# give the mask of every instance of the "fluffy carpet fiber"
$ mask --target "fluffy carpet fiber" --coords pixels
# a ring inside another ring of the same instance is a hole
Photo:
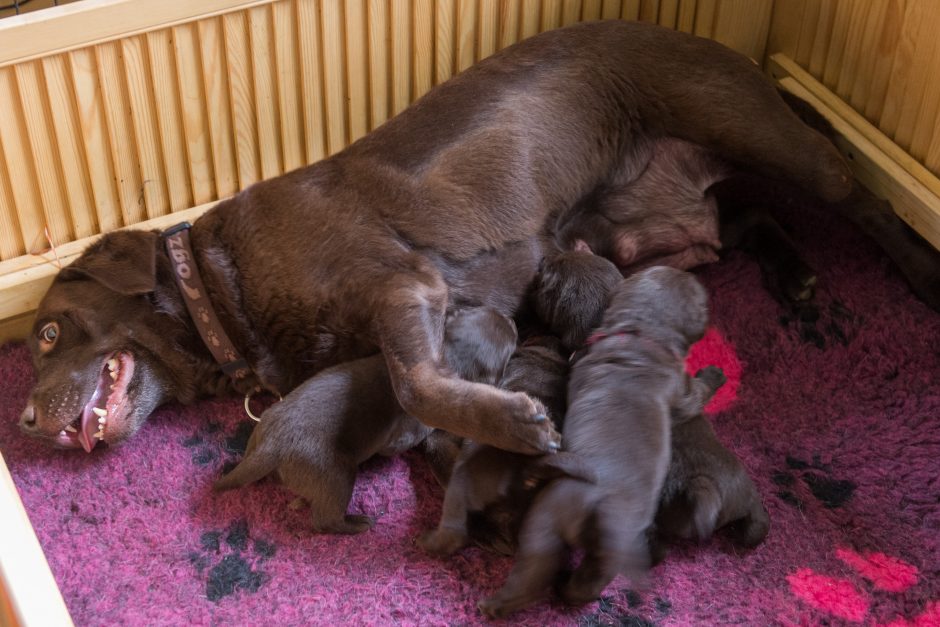
[[[738,252],[697,272],[711,293],[713,330],[690,357],[694,367],[717,362],[732,380],[713,402],[711,418],[721,439],[743,459],[761,492],[773,521],[767,542],[749,554],[739,555],[723,540],[677,546],[641,591],[617,577],[598,602],[573,610],[548,601],[514,617],[511,624],[654,625],[819,625],[823,624],[940,625],[940,317],[914,298],[884,255],[854,229],[833,216],[797,209],[786,217],[807,259],[819,272],[818,316],[793,317],[766,294],[755,263]],[[21,343],[0,348],[0,445],[69,609],[77,625],[244,624],[464,624],[481,622],[474,604],[500,586],[512,562],[471,547],[447,562],[426,557],[412,542],[418,533],[436,523],[442,495],[420,455],[368,462],[362,469],[350,509],[376,517],[375,529],[356,537],[316,536],[308,533],[306,511],[288,508],[293,497],[269,480],[222,496],[211,493],[209,484],[239,457],[251,428],[237,399],[161,408],[137,437],[121,447],[91,453],[50,451],[19,435],[16,422],[33,380],[28,355]]]

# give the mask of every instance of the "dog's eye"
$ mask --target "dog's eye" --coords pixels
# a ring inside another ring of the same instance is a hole
[[[58,324],[54,322],[50,322],[42,327],[39,334],[40,340],[47,345],[46,348],[50,348],[57,340],[59,333],[59,328]]]

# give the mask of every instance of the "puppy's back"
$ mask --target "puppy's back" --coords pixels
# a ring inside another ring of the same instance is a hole
[[[516,347],[517,333],[514,323],[510,319],[487,306],[455,310],[448,315],[444,336],[444,357],[447,364],[459,377],[468,380],[483,383],[495,384],[501,375]]]

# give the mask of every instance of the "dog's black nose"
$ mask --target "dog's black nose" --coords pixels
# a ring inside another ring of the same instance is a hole
[[[37,429],[37,408],[32,404],[28,404],[21,414],[19,422],[20,427],[23,431],[32,432]]]

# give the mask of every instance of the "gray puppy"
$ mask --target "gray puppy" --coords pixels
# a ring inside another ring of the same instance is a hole
[[[299,386],[284,399],[264,412],[249,440],[244,458],[234,469],[215,484],[217,490],[231,489],[256,481],[275,471],[287,488],[310,502],[313,531],[323,533],[359,533],[371,527],[374,522],[367,516],[345,514],[353,489],[358,465],[376,454],[393,455],[411,448],[427,436],[430,429],[402,409],[397,400],[383,355],[375,355],[341,364],[323,371]],[[445,325],[444,362],[460,378],[493,384],[497,381],[516,345],[517,335],[513,322],[491,308],[474,308],[450,313]]]
[[[670,435],[672,420],[685,420],[700,413],[704,400],[714,392],[705,375],[691,379],[684,371],[683,360],[690,346],[704,335],[708,319],[706,291],[691,274],[666,267],[653,267],[623,280],[613,295],[599,330],[588,339],[589,349],[573,366],[568,391],[569,404],[563,432],[564,449],[578,457],[594,471],[594,484],[562,477],[540,490],[526,516],[520,533],[517,561],[505,584],[496,594],[478,605],[489,616],[502,616],[526,606],[542,597],[558,573],[566,546],[581,547],[586,551],[583,559],[561,591],[566,601],[578,604],[595,598],[618,572],[637,577],[646,572],[650,562],[647,532],[655,517],[670,459]]]

